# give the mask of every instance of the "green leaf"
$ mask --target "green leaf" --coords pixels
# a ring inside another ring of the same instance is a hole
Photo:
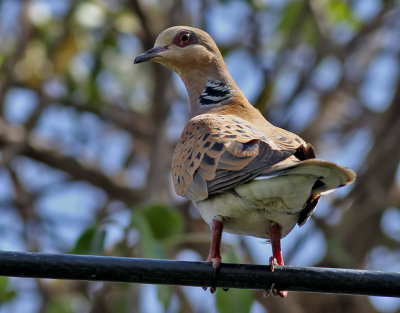
[[[236,289],[231,289],[227,292],[223,291],[221,288],[217,288],[216,302],[219,313],[249,313],[254,300],[252,292],[250,290]]]
[[[360,23],[353,13],[349,6],[346,2],[337,0],[329,0],[327,3],[327,13],[330,19],[335,23],[342,22],[346,22],[350,26],[354,28],[358,28],[360,25]]]
[[[227,292],[223,291],[222,288],[218,288],[216,296],[216,302],[219,313],[246,313],[250,312],[254,299],[253,292],[249,290],[243,289],[231,289]],[[229,249],[223,253],[223,258],[224,262],[229,263],[236,263],[240,262],[240,258],[237,256],[236,249]]]
[[[160,285],[157,287],[158,293],[158,298],[160,302],[163,306],[165,310],[167,310],[173,295],[173,290],[172,286],[164,285]]]
[[[104,249],[104,243],[106,235],[106,231],[98,226],[93,226],[93,227],[86,229],[82,234],[77,241],[75,246],[70,253],[75,254],[93,254],[97,255],[102,253]]]
[[[132,303],[131,292],[129,292],[130,288],[126,290],[121,290],[120,286],[117,286],[119,290],[115,290],[112,297],[108,297],[111,298],[107,300],[107,307],[101,312],[130,312],[132,308],[131,309]]]
[[[163,240],[164,239],[181,234],[183,231],[183,220],[181,216],[177,212],[170,208],[162,204],[155,204],[148,207],[144,210],[144,216],[146,217],[155,239]]]
[[[298,23],[298,19],[302,14],[303,9],[304,11],[304,5],[305,5],[304,1],[293,1],[288,4],[285,8],[283,12],[282,16],[278,29],[284,33],[291,33],[295,27],[297,27]]]
[[[224,249],[224,250],[222,253],[222,259],[223,259],[225,263],[240,263],[244,260],[240,260],[240,259],[237,254],[237,249],[235,249],[231,246],[227,246],[228,249]]]
[[[0,277],[0,304],[2,304],[13,299],[16,295],[16,292],[13,290],[9,290],[8,287],[9,278],[7,277]]]
[[[139,235],[140,244],[142,251],[143,257],[156,258],[165,258],[165,253],[159,243],[155,240],[152,229],[148,220],[148,219],[142,210],[136,210],[132,212],[131,225],[138,231]]]
[[[160,258],[166,258],[165,248],[162,243],[166,244],[167,240],[180,235],[183,231],[183,219],[176,211],[162,204],[154,204],[141,209],[137,209],[132,212],[132,220],[131,225],[139,232],[142,251],[145,257]]]
[[[46,307],[44,312],[47,313],[73,313],[74,311],[72,308],[73,299],[72,298],[68,297],[56,297],[58,298],[54,298],[50,299],[49,303]],[[75,302],[77,298],[74,298]]]
[[[315,46],[316,45],[318,41],[319,35],[317,28],[317,26],[312,18],[309,17],[304,20],[301,30],[302,36],[304,41],[311,45]]]

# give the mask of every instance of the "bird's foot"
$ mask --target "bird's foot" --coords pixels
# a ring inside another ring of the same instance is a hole
[[[219,270],[221,266],[221,258],[220,249],[223,226],[222,220],[217,217],[213,219],[212,224],[212,237],[210,249],[209,254],[207,260],[207,262],[211,262],[212,266],[214,270],[214,278],[216,278]],[[216,286],[210,286],[210,292],[213,293],[216,291]],[[203,287],[202,286],[203,290],[207,290],[208,287]],[[225,291],[229,289],[225,288],[224,288]]]
[[[208,288],[210,288],[210,292],[211,294],[215,293],[215,292],[217,288],[215,286],[207,287],[203,286],[202,289],[205,291],[207,291]],[[222,290],[226,292],[227,291],[230,289],[226,287],[223,287]]]
[[[286,298],[288,294],[288,291],[283,291],[279,290],[275,287],[275,283],[272,283],[271,288],[263,292],[263,295],[265,298],[271,295],[276,296],[278,295],[283,298]]]
[[[211,294],[215,293],[216,289],[216,286],[211,286],[209,287],[204,286],[201,288],[205,291],[207,291],[208,287],[209,288]]]
[[[278,266],[278,261],[277,263],[276,257],[275,259],[272,255],[269,260],[270,270],[272,272],[274,272],[275,266]]]
[[[267,290],[264,291],[263,296],[266,297],[271,296],[269,295],[274,295],[274,296],[278,295],[283,298],[286,298],[288,294],[288,291],[285,291],[279,290],[275,287],[275,283],[272,283],[271,288]],[[274,272],[275,268],[275,266],[281,266],[285,264],[278,264],[278,262],[276,258],[272,256],[269,260],[270,270],[272,272]]]
[[[273,252],[273,256],[269,259],[269,263],[271,272],[275,271],[275,266],[283,266],[284,264],[283,258],[282,256],[280,243],[281,235],[281,227],[276,223],[275,223],[271,225],[270,232],[270,236],[272,247]],[[267,296],[271,294],[274,295],[278,295],[283,298],[287,297],[288,293],[287,291],[278,290],[275,286],[274,282],[269,290],[264,291],[264,296]]]
[[[221,263],[221,257],[219,256],[213,257],[209,255],[206,261],[207,262],[211,262],[212,266],[213,266],[214,272],[215,277],[216,277],[219,269],[220,269]],[[214,293],[216,290],[216,286],[210,286],[209,289],[211,293]],[[208,288],[209,287],[203,286],[203,290],[206,291]]]
[[[221,257],[219,256],[213,257],[209,256],[206,261],[211,263],[213,267],[215,272],[217,272],[219,269],[221,265]]]
[[[209,256],[206,261],[211,263],[213,267],[215,277],[217,277],[218,272],[221,266],[221,258],[220,256],[214,257]],[[216,289],[217,289],[216,286],[212,286],[208,287],[204,286],[202,288],[205,292],[209,287],[209,289],[212,294],[215,293]],[[223,288],[224,291],[228,291],[228,288]]]

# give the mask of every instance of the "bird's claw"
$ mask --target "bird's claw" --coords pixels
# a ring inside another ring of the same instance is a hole
[[[216,277],[221,266],[221,258],[219,257],[210,257],[210,255],[207,259],[207,262],[211,262],[212,266],[214,270],[214,274]],[[216,289],[217,289],[216,286],[212,286],[208,287],[204,286],[202,288],[205,292],[209,287],[212,294],[215,293]],[[223,288],[224,291],[226,291],[229,289],[227,288]]]
[[[288,294],[288,291],[285,291],[279,290],[275,287],[275,283],[272,283],[271,288],[263,292],[263,297],[265,298],[271,295],[276,296],[278,295],[283,298],[286,298]]]
[[[216,286],[211,286],[209,287],[204,286],[201,288],[205,291],[207,291],[208,287],[209,288],[211,294],[215,293],[216,289]]]
[[[288,294],[288,291],[284,290],[285,291],[279,290],[278,289],[278,293],[281,298],[286,298]]]
[[[208,257],[207,260],[207,262],[211,262],[212,265],[214,269],[215,273],[215,275],[220,268],[221,264],[221,258],[219,257]]]
[[[269,295],[274,295],[274,296],[278,295],[283,298],[286,298],[288,294],[288,291],[285,291],[279,290],[275,287],[275,283],[272,283],[271,288],[267,290],[264,291],[263,296],[266,297],[271,296]],[[270,270],[272,272],[274,272],[275,268],[275,266],[279,266],[279,265],[276,258],[272,256],[271,256],[269,260]]]
[[[275,257],[271,256],[269,260],[270,270],[272,272],[274,272],[275,266],[278,266],[278,263]]]
[[[203,286],[202,289],[205,291],[207,291],[208,288],[210,288],[210,292],[211,294],[215,293],[215,292],[217,288],[215,286],[207,287]],[[224,287],[221,289],[225,292],[229,291],[229,288],[225,287]]]

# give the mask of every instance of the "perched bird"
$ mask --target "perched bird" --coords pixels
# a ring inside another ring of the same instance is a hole
[[[221,265],[220,247],[222,230],[231,233],[270,239],[274,256],[270,259],[271,269],[275,265],[284,265],[280,245],[280,239],[288,234],[297,223],[301,227],[312,214],[321,195],[327,192],[351,183],[355,178],[354,172],[333,163],[316,159],[312,146],[293,133],[270,124],[257,109],[252,106],[237,86],[230,75],[218,47],[210,36],[202,30],[185,26],[175,26],[165,30],[158,37],[153,48],[135,58],[134,63],[149,61],[157,62],[177,72],[186,87],[189,98],[192,117],[184,129],[175,149],[173,157],[172,170],[173,182],[177,193],[190,199],[198,209],[202,217],[211,227],[212,237],[208,260],[216,270]],[[286,297],[287,291],[278,291],[282,297]]]

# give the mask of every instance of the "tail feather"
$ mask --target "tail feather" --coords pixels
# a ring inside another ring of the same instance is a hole
[[[352,183],[356,179],[356,174],[353,170],[343,167],[331,162],[315,159],[309,159],[300,162],[290,167],[283,169],[278,172],[272,173],[268,175],[257,177],[257,179],[266,179],[264,178],[285,175],[297,175],[314,176],[319,183],[314,186],[313,191],[316,194],[321,194]]]
[[[331,162],[315,159],[311,159],[300,162],[297,165],[282,171],[291,175],[311,175],[317,177],[321,183],[316,186],[313,191],[316,193],[324,193],[349,184],[353,182],[356,178],[356,174],[353,170],[343,167]]]

